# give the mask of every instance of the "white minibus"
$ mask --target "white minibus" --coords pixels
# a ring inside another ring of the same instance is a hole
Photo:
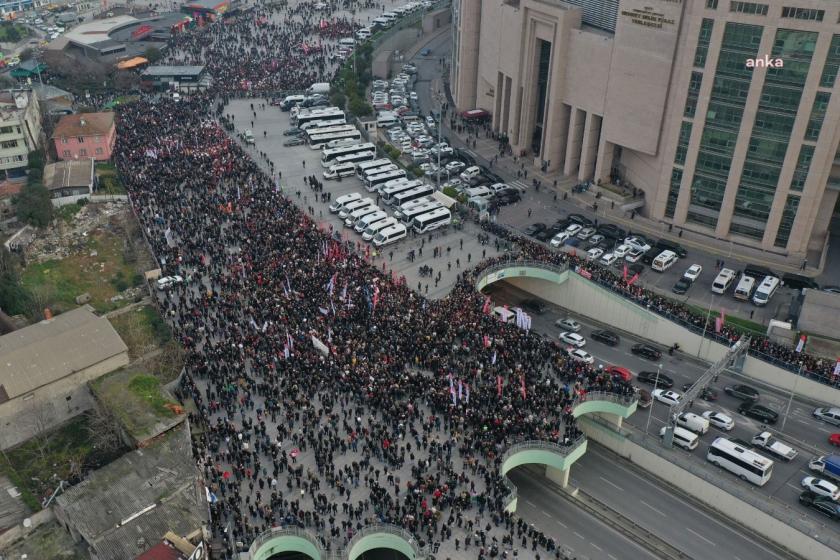
[[[357,221],[366,216],[382,210],[377,206],[373,205],[369,205],[355,210],[349,213],[345,219],[345,227],[353,227]]]
[[[752,276],[742,275],[735,289],[734,296],[737,299],[748,301],[752,296],[755,285],[755,280]]]
[[[375,246],[379,247],[393,243],[406,237],[407,233],[407,229],[405,225],[401,224],[397,224],[382,230],[376,234],[373,240]]]
[[[727,268],[722,269],[713,282],[711,289],[713,293],[720,294],[724,294],[734,280],[735,276],[735,272]]]
[[[328,167],[330,168],[322,173],[325,180],[330,180],[354,175],[355,171],[355,166],[351,163],[340,163]]]
[[[397,219],[392,217],[389,217],[371,224],[364,231],[361,238],[366,241],[370,241],[374,238],[376,234],[385,229],[399,223]]]
[[[378,221],[382,221],[388,217],[387,213],[383,210],[377,209],[376,211],[361,218],[354,223],[354,230],[358,233],[362,233],[370,226]]]
[[[664,250],[653,261],[651,267],[654,271],[663,272],[675,264],[678,259],[677,255],[673,252],[669,250]]]
[[[756,290],[752,300],[755,305],[760,306],[766,305],[775,293],[780,284],[780,280],[776,277],[767,275]]]
[[[329,206],[329,210],[333,213],[337,213],[342,209],[344,205],[354,201],[361,200],[362,196],[358,193],[349,193],[345,195],[340,196]]]
[[[344,220],[350,213],[356,210],[364,207],[376,205],[375,204],[374,200],[370,198],[363,198],[365,199],[356,200],[348,203],[343,206],[339,211],[339,217]]]
[[[684,428],[678,426],[673,428],[673,444],[690,451],[696,448],[699,443],[699,439],[698,435]],[[660,436],[664,437],[667,427],[662,427],[660,430]]]
[[[424,214],[415,217],[412,222],[412,226],[415,232],[420,234],[440,228],[448,226],[451,222],[452,218],[450,210],[444,207],[441,207]]]

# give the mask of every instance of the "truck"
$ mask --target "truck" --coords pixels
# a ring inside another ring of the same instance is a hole
[[[797,451],[789,446],[774,438],[770,432],[764,431],[754,436],[751,441],[754,446],[763,448],[772,454],[786,461],[790,461],[797,456]]]
[[[809,469],[820,473],[824,476],[833,478],[838,481],[840,481],[840,455],[831,455],[829,456],[820,456],[813,459],[809,462]]]
[[[306,91],[306,95],[321,94],[325,95],[329,94],[331,88],[330,83],[323,82],[325,83],[313,83]]]

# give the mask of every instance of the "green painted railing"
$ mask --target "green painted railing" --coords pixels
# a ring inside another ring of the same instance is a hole
[[[317,536],[308,530],[298,527],[274,527],[260,534],[251,544],[248,550],[248,559],[253,560],[266,560],[275,554],[290,551],[300,552],[306,554],[316,560],[327,560],[328,557]],[[296,542],[303,541],[303,546],[294,546]]]

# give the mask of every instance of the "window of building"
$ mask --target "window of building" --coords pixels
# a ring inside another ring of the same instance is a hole
[[[800,192],[803,190],[808,174],[815,149],[815,147],[811,145],[803,144],[800,149],[800,151],[796,166],[792,178],[790,188],[791,190]]]
[[[840,35],[835,34],[832,38],[824,66],[820,81],[820,86],[824,87],[833,88],[840,66]]]
[[[694,59],[694,66],[701,68],[705,66],[707,56],[714,24],[714,20],[705,17],[702,21],[698,39],[698,43]]]
[[[804,20],[819,21],[823,21],[825,10],[793,7],[782,7],[782,18],[788,18]]]
[[[681,125],[675,157],[675,164],[684,165],[688,148],[692,127],[692,123],[689,121],[683,121]]]
[[[693,71],[690,80],[686,104],[684,112],[684,117],[693,118],[695,115],[696,107],[699,96],[699,93],[702,82],[703,74],[702,72]]]
[[[61,138],[61,143],[63,144],[67,144],[68,142],[68,138],[64,137]]]
[[[817,92],[805,134],[805,139],[808,140],[816,141],[819,135],[830,99],[830,92]]]
[[[80,157],[84,157],[87,156],[87,152],[86,149],[83,148],[79,150],[79,155]]]
[[[98,155],[103,155],[104,153],[103,148],[96,148],[95,152],[97,156]]]
[[[95,138],[95,142],[98,143],[102,143],[102,136],[100,135],[96,135]]]
[[[77,142],[80,143],[84,143],[84,137],[80,136],[77,137]]]
[[[665,216],[668,218],[673,218],[675,214],[675,210],[681,185],[683,174],[683,170],[675,166],[672,170],[672,174],[669,189],[665,212]]]
[[[63,150],[63,157],[68,158],[71,156],[71,151],[69,150]]]
[[[743,13],[755,15],[767,15],[768,11],[768,5],[766,4],[740,1],[732,1],[730,4],[730,12]]]
[[[709,9],[717,9],[718,5],[718,0],[706,0],[706,8]]]
[[[800,200],[800,196],[788,195],[784,208],[775,240],[774,245],[782,248],[786,247],[788,242],[797,211]]]
[[[5,149],[9,149],[14,148],[18,146],[18,140],[7,140],[9,141],[4,141],[0,142],[0,148]]]
[[[3,126],[5,127],[0,127],[0,134],[8,134],[14,132],[14,127],[10,126]]]

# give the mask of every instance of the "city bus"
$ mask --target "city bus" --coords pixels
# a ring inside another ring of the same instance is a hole
[[[383,201],[388,201],[395,195],[401,192],[407,191],[422,185],[422,181],[416,180],[409,180],[406,178],[402,178],[397,180],[389,182],[379,186],[379,191]]]
[[[342,125],[347,124],[345,118],[338,118],[334,119],[325,119],[311,120],[299,126],[300,129],[305,130],[310,130],[316,128],[324,128]]]
[[[417,234],[421,234],[442,227],[448,226],[451,222],[452,217],[449,209],[442,207],[416,217],[412,220],[412,227]]]
[[[366,186],[367,190],[372,192],[380,185],[392,180],[406,177],[406,171],[402,169],[396,169],[389,171],[369,176],[366,181]]]
[[[728,439],[720,437],[711,442],[707,455],[707,460],[718,466],[731,472],[740,478],[759,486],[766,484],[771,478],[773,467],[773,461]]]
[[[397,207],[401,207],[406,203],[426,196],[431,195],[435,192],[435,187],[428,184],[423,184],[410,190],[401,192],[394,195],[385,201],[386,204]]]
[[[337,157],[335,161],[339,164],[344,163],[349,163],[354,165],[354,175],[355,173],[355,166],[360,163],[366,162],[374,159],[376,155],[374,151],[366,151]]]
[[[357,165],[356,170],[357,177],[360,179],[364,179],[364,175],[367,170],[374,169],[388,165],[392,163],[389,158],[379,158],[374,160],[362,163]]]
[[[375,151],[375,145],[371,143],[362,143],[348,146],[344,146],[336,148],[330,148],[324,149],[321,159],[321,163],[323,167],[329,167],[333,162],[337,162],[337,158],[342,156],[355,154],[363,152]]]
[[[406,206],[395,212],[394,216],[403,223],[409,226],[415,218],[432,211],[443,207],[442,203],[433,199],[431,199],[419,204]]]
[[[305,111],[300,111],[297,115],[293,115],[290,121],[291,125],[299,127],[308,122],[315,120],[347,119],[344,111],[337,107],[328,107],[326,108],[321,108]]]
[[[369,168],[362,173],[361,180],[366,183],[368,179],[373,176],[385,173],[391,171],[399,169],[398,165],[391,163],[386,164],[386,165],[373,168]],[[374,189],[368,189],[371,190],[376,190]]]
[[[338,127],[334,127],[330,129],[315,129],[317,133],[310,134],[308,139],[311,149],[321,149],[330,142],[336,140],[348,140],[361,141],[361,132],[352,125],[344,125],[349,128]]]

